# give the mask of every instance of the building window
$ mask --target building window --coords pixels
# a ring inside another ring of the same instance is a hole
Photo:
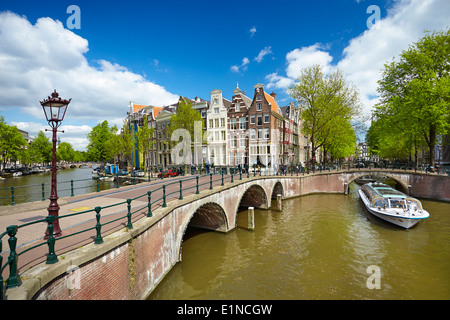
[[[250,124],[255,124],[255,115],[251,115],[250,118]]]
[[[219,126],[219,119],[215,119],[215,127],[218,128]]]
[[[219,108],[214,108],[214,114],[219,114]]]
[[[226,140],[226,136],[225,131],[221,131],[222,140],[225,141]]]
[[[257,136],[258,140],[263,138],[262,135],[262,129],[258,129],[258,138]]]
[[[202,118],[206,118],[206,111],[201,110],[203,111],[201,111],[201,116]]]
[[[262,109],[262,103],[257,103],[257,111],[261,111]]]
[[[246,140],[245,142],[246,138],[245,135],[240,135],[240,147],[242,148],[246,146],[246,142],[245,144]]]
[[[213,128],[213,121],[211,118],[209,121],[209,127],[212,128]]]
[[[259,94],[257,96],[257,101],[261,101],[262,100],[262,96],[263,95]]]
[[[236,102],[235,107],[235,111],[238,112],[240,111],[240,102]]]
[[[264,123],[269,123],[269,114],[264,114]]]
[[[221,127],[225,127],[225,118],[221,118],[220,121]]]
[[[258,115],[257,118],[257,125],[260,126],[262,125],[262,115]]]
[[[268,141],[269,137],[269,128],[264,128],[264,139],[267,139]]]
[[[236,148],[237,146],[237,138],[236,136],[232,136],[231,139],[231,146],[232,148]]]
[[[239,129],[244,130],[246,129],[246,119],[242,117],[239,120]]]
[[[215,141],[219,141],[219,133],[217,130],[215,133]]]
[[[230,127],[231,130],[236,130],[236,119],[234,118],[232,118],[230,122],[231,122]]]
[[[250,129],[250,138],[251,140],[255,140],[256,138],[256,130],[254,129]]]

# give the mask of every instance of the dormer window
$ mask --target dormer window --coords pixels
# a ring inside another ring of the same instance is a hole
[[[236,102],[235,107],[235,111],[238,112],[240,111],[240,102]]]
[[[262,96],[263,95],[259,94],[257,96],[257,101],[261,101],[262,100]]]

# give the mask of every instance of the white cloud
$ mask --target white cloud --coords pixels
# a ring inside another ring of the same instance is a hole
[[[280,89],[285,89],[287,88],[294,83],[294,79],[286,77],[281,76],[276,73],[271,73],[273,74],[270,74],[265,77],[269,82],[266,87],[269,89],[275,88]]]
[[[250,60],[246,57],[244,57],[242,61],[241,65],[234,65],[230,67],[230,70],[233,72],[238,73],[242,71],[246,71],[247,70],[247,66],[250,62]]]
[[[89,49],[87,40],[64,28],[63,24],[50,18],[39,18],[34,26],[26,18],[10,12],[0,12],[0,107],[11,107],[18,108],[22,112],[43,120],[43,113],[39,102],[56,89],[63,98],[73,98],[66,114],[72,119],[103,119],[115,118],[126,115],[128,102],[132,100],[144,104],[161,106],[177,101],[178,96],[167,91],[161,86],[147,80],[141,75],[133,73],[123,66],[104,60],[99,60],[96,66],[90,65],[84,55]]]
[[[271,82],[266,86],[286,89],[290,82],[298,77],[301,69],[313,64],[317,63],[322,65],[326,73],[331,72],[337,67],[345,74],[346,78],[354,83],[360,92],[366,116],[378,100],[377,93],[377,82],[380,78],[382,69],[385,63],[400,55],[402,51],[406,49],[424,35],[424,30],[441,30],[449,26],[448,13],[450,9],[450,0],[400,0],[388,11],[387,16],[378,21],[375,25],[350,41],[349,45],[343,50],[343,58],[336,64],[332,64],[333,57],[319,44],[290,51],[286,56],[286,77],[273,72],[265,77]]]
[[[332,70],[331,62],[333,58],[329,53],[323,50],[321,44],[315,44],[308,47],[304,47],[300,49],[295,49],[290,52],[286,55],[287,64],[288,64],[286,71],[287,76],[294,79],[300,76],[300,70],[306,67],[310,66],[314,64],[320,64],[324,69],[323,71],[326,73],[330,73]]]
[[[252,38],[257,31],[255,26],[253,26],[249,31],[251,35]]]
[[[258,56],[253,59],[259,63],[262,61],[265,56],[269,54],[273,54],[272,49],[271,51],[271,46],[267,46],[269,47],[266,47],[259,52]]]

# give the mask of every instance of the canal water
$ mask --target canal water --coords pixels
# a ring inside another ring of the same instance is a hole
[[[152,300],[165,299],[337,299],[450,299],[450,203],[422,200],[424,207],[432,215],[428,219],[407,230],[397,227],[370,215],[359,198],[357,192],[359,186],[352,183],[349,195],[331,194],[313,194],[283,201],[283,211],[269,210],[255,210],[255,231],[246,230],[247,212],[242,210],[238,215],[237,228],[225,234],[188,228],[182,247],[182,261],[171,270],[148,298]]]
[[[51,181],[51,172],[47,172],[28,175],[24,175],[19,177],[10,177],[0,180],[0,206],[11,205],[12,199],[11,186],[14,186],[14,200],[15,204],[42,200],[42,183],[44,183],[44,199],[47,201],[50,195]],[[59,198],[71,196],[72,192],[71,180],[73,180],[73,194],[76,195],[93,192],[97,192],[97,181],[92,178],[92,168],[82,167],[83,168],[65,169],[57,170],[57,189]],[[115,187],[114,182],[104,182],[100,181],[98,189],[103,190]]]

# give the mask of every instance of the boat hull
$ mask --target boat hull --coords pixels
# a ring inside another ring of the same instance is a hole
[[[379,218],[386,221],[398,226],[408,229],[412,227],[418,223],[421,220],[428,217],[429,216],[419,217],[408,217],[402,216],[396,217],[391,215],[385,214],[371,207],[369,201],[362,191],[358,190],[360,197],[366,208],[370,213]]]

